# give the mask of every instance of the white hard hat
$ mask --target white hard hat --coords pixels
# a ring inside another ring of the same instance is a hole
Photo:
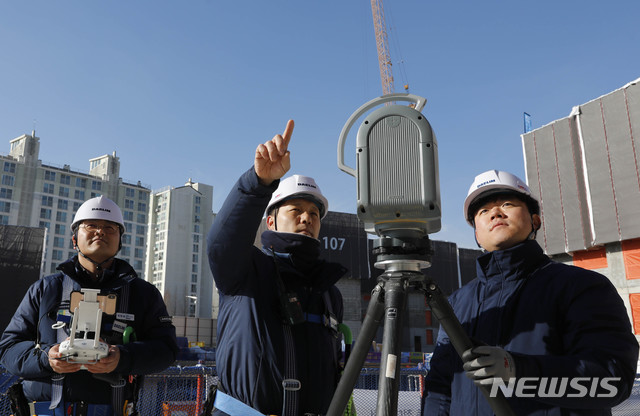
[[[530,189],[525,182],[516,176],[508,172],[495,170],[490,170],[476,176],[473,183],[469,189],[468,194],[464,202],[464,212],[465,220],[473,227],[473,213],[469,212],[470,207],[476,200],[482,196],[487,196],[488,194],[504,192],[514,192],[522,194],[527,202],[530,210],[533,213],[539,214],[539,203],[532,194]]]
[[[293,175],[280,182],[269,203],[266,210],[267,214],[275,206],[287,200],[297,198],[306,199],[312,201],[318,206],[320,213],[320,219],[324,218],[328,210],[328,201],[324,196],[313,178],[300,175]]]
[[[75,215],[70,229],[75,230],[80,222],[84,220],[88,220],[92,219],[110,221],[119,225],[121,233],[124,231],[124,224],[122,212],[116,203],[109,199],[103,196],[99,196],[85,201],[79,208]]]

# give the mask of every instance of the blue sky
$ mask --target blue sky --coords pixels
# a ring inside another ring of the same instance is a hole
[[[40,156],[44,163],[70,164],[72,169],[89,171],[88,159],[116,151],[121,160],[121,176],[128,181],[141,181],[154,189],[183,185],[188,178],[215,186],[213,211],[217,211],[237,177],[252,164],[255,147],[283,130],[288,118],[297,121],[291,144],[292,172],[315,177],[329,199],[333,210],[355,213],[355,179],[336,168],[337,139],[345,122],[359,106],[382,93],[369,1],[179,1],[151,0],[94,2],[33,0],[26,2],[3,2],[0,6],[0,154],[8,154],[10,140],[34,129],[41,139]],[[461,207],[468,188],[476,174],[489,169],[503,169],[524,177],[521,138],[524,111],[531,113],[533,129],[568,115],[573,106],[585,103],[640,77],[640,34],[637,21],[637,4],[632,1],[428,1],[388,0],[384,2],[397,92],[408,81],[411,93],[428,98],[424,111],[438,138],[443,226],[431,239],[456,242],[460,247],[475,247],[471,228],[462,220]],[[355,133],[347,143],[347,161],[355,151]]]

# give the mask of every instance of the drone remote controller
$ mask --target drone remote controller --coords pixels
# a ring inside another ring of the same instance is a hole
[[[59,351],[65,360],[83,364],[93,364],[108,355],[108,344],[100,341],[99,337],[103,312],[113,315],[113,309],[115,309],[115,295],[99,296],[99,289],[81,289],[81,292],[73,292],[71,298],[71,308],[73,311],[73,317],[71,325],[71,332],[69,338],[60,344]],[[76,337],[78,332],[82,332],[81,337]]]

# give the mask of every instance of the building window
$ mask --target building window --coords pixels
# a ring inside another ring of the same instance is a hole
[[[85,178],[76,178],[76,187],[82,188],[86,188],[87,184],[87,179]]]
[[[2,185],[13,186],[14,186],[15,180],[14,176],[10,175],[2,175]]]
[[[52,207],[53,205],[53,197],[49,196],[42,196],[42,201],[41,205],[44,206]]]
[[[129,198],[133,198],[135,195],[135,190],[132,188],[125,188],[125,196]]]
[[[192,264],[192,273],[198,273],[198,265],[196,264]]]
[[[426,344],[429,345],[434,345],[434,341],[433,330],[431,329],[426,329]]]
[[[198,261],[198,254],[192,254],[192,262],[197,263]]]
[[[11,203],[6,201],[0,201],[0,212],[2,212],[9,213],[10,211]]]
[[[197,284],[191,284],[191,292],[192,294],[196,294],[197,292]]]
[[[200,226],[197,224],[195,224],[194,227],[194,233],[198,233],[199,235],[200,231]]]
[[[15,173],[16,169],[16,164],[11,162],[4,162],[4,172],[13,173]]]
[[[65,185],[69,185],[71,181],[71,177],[70,176],[65,174],[61,174],[60,179],[60,183]]]
[[[125,222],[125,232],[130,233],[132,232],[132,224],[129,222]]]
[[[59,199],[58,202],[57,207],[58,205],[58,209],[64,210],[68,210],[68,200],[63,199]]]
[[[121,249],[121,252],[120,252],[122,256],[126,257],[130,256],[130,247],[124,247],[124,245]]]
[[[193,283],[197,283],[198,279],[198,275],[196,274],[192,274],[191,278],[191,282]]]
[[[4,225],[8,225],[9,219],[9,217],[5,215],[0,215],[0,224]]]
[[[137,217],[137,222],[140,223],[146,223],[146,215],[144,214],[138,214]]]
[[[139,200],[147,200],[149,195],[148,193],[143,191],[140,191],[139,190],[138,195]]]
[[[44,183],[43,187],[43,191],[44,193],[53,194],[54,192],[54,184],[48,183]]]
[[[141,211],[146,212],[147,208],[147,207],[146,203],[140,202],[138,204],[138,211]]]
[[[193,253],[198,253],[199,251],[199,246],[198,244],[194,244],[193,247]]]
[[[59,237],[55,236],[54,239],[53,246],[59,248],[64,248],[64,239],[63,237]]]
[[[123,214],[123,219],[127,221],[133,221],[133,212],[129,211],[124,211]]]
[[[56,224],[55,227],[55,234],[64,235],[65,235],[66,227],[65,225],[60,224]]]
[[[40,213],[40,218],[43,219],[51,219],[52,213],[51,209],[45,208],[41,208]]]
[[[196,234],[197,235],[193,235],[193,241],[194,243],[198,243],[199,242],[199,238],[200,236]]]
[[[127,209],[133,210],[134,208],[134,202],[133,200],[125,199],[124,204],[124,208]]]
[[[131,236],[132,235],[126,234],[122,236],[122,243],[125,244],[131,244]]]
[[[60,186],[59,189],[59,196],[64,197],[69,197],[69,194],[70,190],[68,187]]]
[[[76,199],[84,201],[85,197],[85,191],[83,190],[77,190],[77,188],[74,192],[74,199]]]
[[[195,204],[200,204],[201,202],[201,197],[199,196],[195,196],[194,199]]]
[[[102,183],[98,181],[93,180],[91,189],[94,190],[101,191],[101,187]]]
[[[44,175],[44,179],[47,180],[51,181],[55,181],[56,176],[56,172],[45,170]]]
[[[134,256],[137,258],[144,258],[144,252],[142,248],[135,248],[134,252]]]
[[[197,205],[195,207],[195,212],[196,214],[200,214],[200,207],[201,206]]]
[[[139,236],[135,238],[135,245],[140,247],[144,246],[144,237],[141,237]]]
[[[58,211],[56,214],[56,221],[64,223],[68,222],[67,221],[67,213],[63,211]]]
[[[95,198],[101,196],[101,194],[100,193],[92,192],[91,192],[90,196],[91,198]]]
[[[81,205],[82,204],[78,202],[74,202],[73,205],[73,210],[74,214],[75,214]]]
[[[136,228],[136,234],[145,234],[145,226],[141,225],[137,225]]]
[[[135,260],[134,263],[134,269],[141,270],[142,270],[143,266],[143,264],[141,260]]]
[[[0,188],[0,198],[12,199],[12,189],[6,188]]]
[[[50,227],[50,223],[45,221],[39,221],[39,226],[40,228],[44,228],[49,229]]]

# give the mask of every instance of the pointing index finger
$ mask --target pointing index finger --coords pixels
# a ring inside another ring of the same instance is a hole
[[[288,145],[290,141],[294,127],[294,121],[292,120],[288,120],[285,130],[282,136],[285,147],[285,148],[289,146]]]

